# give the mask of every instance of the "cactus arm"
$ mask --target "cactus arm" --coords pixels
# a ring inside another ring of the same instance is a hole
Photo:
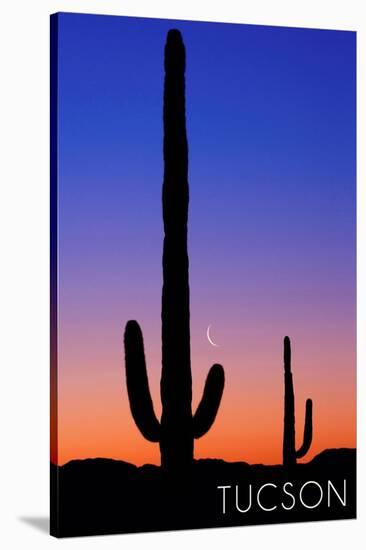
[[[313,426],[312,419],[312,400],[307,398],[306,405],[305,419],[304,430],[303,443],[299,450],[296,453],[296,458],[302,458],[308,451],[311,445],[312,441]]]
[[[211,368],[207,376],[204,389],[203,395],[193,418],[193,434],[194,438],[200,438],[210,429],[215,419],[221,400],[223,392],[225,379],[223,367],[218,364],[214,364]]]
[[[125,355],[126,381],[130,407],[133,418],[142,435],[148,440],[152,442],[158,442],[160,439],[160,425],[155,415],[149,388],[146,366],[142,333],[140,327],[137,322],[132,320],[127,322],[124,335]]]

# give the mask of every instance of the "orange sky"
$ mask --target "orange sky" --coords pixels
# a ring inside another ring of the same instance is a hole
[[[87,362],[88,375],[77,380],[61,372],[59,378],[58,453],[53,450],[53,459],[62,464],[74,458],[105,457],[120,459],[137,464],[150,463],[159,464],[159,446],[146,441],[137,429],[130,414],[124,378],[123,355],[120,350],[116,350],[116,356],[103,358],[115,364],[115,368],[102,370],[97,356],[94,362]],[[258,358],[250,355],[241,362],[218,348],[207,349],[207,356],[222,356],[226,374],[226,384],[222,401],[216,420],[208,434],[195,442],[195,458],[214,457],[232,461],[242,460],[252,463],[280,463],[282,454],[283,379],[281,346],[276,344],[278,359],[271,370],[265,367],[273,354],[272,350],[257,350],[257,356],[263,356],[263,363],[256,364]],[[296,403],[296,430],[298,446],[302,437],[305,401],[310,396],[314,403],[314,436],[310,451],[303,460],[307,461],[326,447],[355,447],[355,387],[353,373],[340,368],[348,358],[333,354],[326,358],[313,359],[311,369],[306,366],[308,360],[306,350],[303,357],[297,353],[293,345],[293,368]],[[208,367],[208,362],[193,362],[194,397],[192,406],[195,410]],[[160,368],[149,368],[150,382],[156,414],[160,416],[159,380]]]

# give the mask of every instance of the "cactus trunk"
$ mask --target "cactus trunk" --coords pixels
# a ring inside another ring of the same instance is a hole
[[[283,445],[283,466],[290,466],[295,465],[297,458],[301,458],[306,455],[311,445],[312,439],[312,400],[307,398],[306,405],[303,443],[299,450],[296,451],[295,430],[295,403],[293,383],[293,379],[291,369],[291,346],[290,339],[286,336],[284,340],[284,383],[285,387],[284,402],[284,422]]]
[[[291,352],[290,341],[287,336],[284,341],[284,371],[285,369],[284,378],[285,391],[284,400],[284,426],[283,449],[283,464],[286,466],[296,463],[295,448],[295,422],[294,399],[294,395],[293,382],[291,368]]]
[[[192,411],[191,412],[192,387],[190,349],[189,298],[189,284],[187,240],[188,205],[189,198],[188,181],[188,151],[185,118],[185,50],[179,31],[172,31],[168,34],[165,50],[164,116],[164,176],[162,201],[164,226],[162,312],[162,365],[161,388],[162,411],[160,448],[163,466],[187,466],[193,461]]]
[[[148,385],[142,335],[140,328],[136,321],[129,321],[126,326],[125,342],[126,381],[132,415],[143,436],[151,441],[159,441],[162,467],[168,471],[183,471],[188,469],[193,461],[194,439],[203,436],[210,428],[215,419],[221,400],[224,384],[224,372],[221,365],[214,365],[209,371],[201,401],[194,416],[192,416],[192,385],[190,347],[189,268],[187,236],[189,193],[188,182],[188,150],[185,119],[185,50],[180,31],[172,30],[168,32],[165,51],[164,110],[164,173],[162,198],[164,229],[162,308],[161,312],[162,328],[162,371],[160,388],[162,405],[162,413],[160,424],[155,415]]]

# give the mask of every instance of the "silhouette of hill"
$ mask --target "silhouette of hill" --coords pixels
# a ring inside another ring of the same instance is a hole
[[[330,449],[324,451],[305,464],[296,464],[289,468],[279,465],[269,466],[260,464],[252,465],[245,462],[228,462],[218,459],[202,459],[194,461],[187,483],[187,478],[165,481],[164,472],[161,467],[149,464],[139,467],[123,461],[99,458],[72,461],[62,466],[51,465],[51,498],[57,493],[53,490],[58,484],[59,506],[55,503],[50,532],[56,536],[72,536],[228,526],[304,521],[355,518],[356,514],[356,449]],[[236,510],[236,497],[240,508],[243,512]],[[223,513],[223,498],[225,492],[225,513]]]

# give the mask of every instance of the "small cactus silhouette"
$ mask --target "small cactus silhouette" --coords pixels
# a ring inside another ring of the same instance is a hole
[[[180,31],[173,29],[168,32],[165,48],[164,117],[164,174],[162,202],[163,206],[164,235],[163,254],[162,323],[162,370],[160,388],[162,407],[162,414],[160,423],[156,417],[148,385],[142,332],[137,322],[132,320],[127,323],[124,335],[126,379],[131,412],[137,426],[146,440],[160,443],[161,461],[162,467],[168,470],[184,470],[193,463],[194,438],[202,437],[213,425],[220,403],[224,386],[224,372],[221,365],[214,364],[208,373],[202,398],[194,415],[191,408],[192,390],[190,347],[189,280],[189,264],[187,246],[188,205],[189,199],[188,176],[188,150],[185,117],[185,50]]]
[[[287,335],[284,339],[284,382],[285,386],[284,403],[284,423],[283,446],[283,466],[290,466],[296,464],[296,460],[305,456],[311,446],[313,426],[312,423],[312,400],[307,398],[306,405],[304,431],[302,446],[296,451],[295,444],[295,404],[293,382],[291,368],[291,345],[289,337]]]

